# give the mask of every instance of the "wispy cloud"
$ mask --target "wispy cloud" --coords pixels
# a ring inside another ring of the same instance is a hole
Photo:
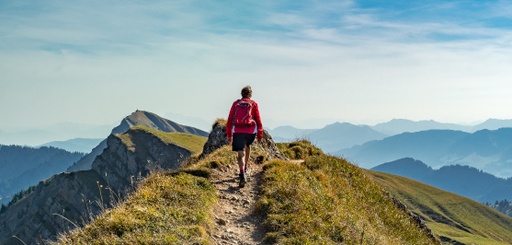
[[[226,90],[252,81],[265,97],[261,104],[276,104],[265,113],[278,119],[282,112],[298,103],[309,111],[309,115],[294,114],[290,116],[296,122],[306,117],[345,120],[382,120],[409,115],[411,119],[465,120],[476,116],[469,113],[456,116],[453,112],[464,103],[476,110],[511,101],[503,97],[503,91],[512,92],[506,82],[512,75],[509,68],[512,63],[512,28],[501,24],[511,20],[506,14],[512,5],[504,1],[466,2],[424,1],[393,1],[378,5],[371,1],[229,1],[225,2],[185,1],[66,1],[49,0],[26,2],[1,1],[0,6],[0,53],[0,80],[4,89],[0,90],[0,111],[23,111],[28,119],[34,106],[70,109],[58,102],[59,94],[74,93],[66,102],[85,111],[95,108],[107,111],[111,109],[104,104],[113,103],[112,107],[125,108],[117,118],[140,106],[186,114],[192,112],[212,118],[224,114],[224,105],[237,93]],[[211,95],[213,89],[218,94],[220,102],[205,109],[195,105],[193,96],[185,96],[187,90],[202,97]],[[315,108],[327,101],[341,110],[332,114]],[[23,93],[23,86],[33,86],[41,83],[39,90]],[[132,100],[142,94],[153,94],[148,99]],[[106,91],[120,90],[111,99]],[[180,103],[188,106],[174,109],[169,106]],[[499,115],[512,115],[504,110]],[[295,96],[306,99],[302,103]],[[12,109],[6,104],[17,104]]]

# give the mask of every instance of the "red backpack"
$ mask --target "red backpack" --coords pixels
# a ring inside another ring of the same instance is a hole
[[[252,108],[253,106],[251,101],[250,101],[239,99],[235,105],[235,112],[233,118],[233,125],[239,127],[247,127],[251,126],[255,124],[255,122],[252,116]]]

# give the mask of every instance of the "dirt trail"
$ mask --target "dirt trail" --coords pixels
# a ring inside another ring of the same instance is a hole
[[[229,166],[214,170],[212,177],[212,182],[218,191],[219,201],[214,211],[216,224],[211,235],[216,244],[228,244],[247,245],[264,244],[263,239],[265,234],[262,223],[265,219],[254,211],[255,204],[259,197],[260,191],[260,182],[262,174],[262,169],[261,165],[251,162],[250,167],[250,175],[249,180],[244,188],[239,188],[238,168],[235,163]]]

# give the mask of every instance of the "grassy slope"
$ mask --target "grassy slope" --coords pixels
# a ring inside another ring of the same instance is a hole
[[[154,135],[164,142],[164,143],[177,145],[190,151],[196,154],[202,152],[202,147],[208,138],[200,136],[184,133],[174,132],[168,133],[164,132],[144,126],[139,125],[131,128],[131,130],[140,130]],[[123,142],[125,144],[129,147],[133,147],[134,145],[130,137],[131,134],[119,134],[115,136],[120,138]]]
[[[106,211],[97,217],[94,221],[83,228],[72,231],[59,237],[58,244],[200,244],[208,244],[209,239],[207,231],[212,224],[212,209],[216,199],[215,189],[206,179],[188,174],[183,173],[154,173],[141,183],[135,192],[129,198],[112,209]],[[140,130],[154,135],[165,143],[177,145],[198,154],[206,141],[205,137],[176,132],[166,133],[143,126],[135,126],[130,130]],[[119,138],[129,147],[135,147],[130,137],[131,134],[117,134]]]
[[[413,180],[402,177],[374,171],[367,171],[370,175],[374,176],[374,180],[394,195],[406,205],[415,213],[421,216],[436,235],[447,237],[453,240],[468,244],[509,244],[512,239],[512,219],[486,206],[464,197],[435,188]]]
[[[267,239],[278,244],[425,244],[437,243],[427,235],[426,231],[420,229],[412,220],[410,215],[396,207],[388,193],[368,178],[362,170],[341,159],[321,154],[308,158],[301,164],[277,160],[269,162],[265,167],[263,190],[263,196],[258,203],[259,209],[265,212],[268,216],[266,223],[269,229]]]
[[[215,189],[206,179],[186,174],[151,174],[130,198],[111,210],[107,211],[98,217],[90,224],[81,229],[77,229],[59,238],[58,244],[208,244],[209,238],[207,232],[208,228],[212,223],[212,207],[216,200]]]
[[[436,244],[433,240],[411,220],[408,214],[396,208],[387,192],[382,189],[380,185],[385,185],[384,177],[374,179],[365,171],[341,159],[325,155],[307,142],[302,141],[289,144],[282,144],[278,147],[291,158],[307,158],[303,163],[274,160],[266,162],[262,186],[262,198],[258,201],[256,210],[267,217],[265,224],[268,230],[266,241],[270,243],[287,244],[377,244]],[[141,184],[135,193],[117,207],[105,212],[89,225],[60,237],[58,244],[213,244],[207,234],[213,224],[214,206],[217,199],[213,186],[208,180],[211,171],[220,166],[235,163],[235,157],[228,145],[201,160],[194,157],[177,173],[158,173],[151,176]],[[436,222],[428,222],[434,232],[451,237],[457,236],[453,229]],[[498,226],[487,230],[478,231],[498,238],[502,228]],[[444,209],[433,203],[424,202],[431,210]],[[459,223],[468,226],[467,217],[461,217]],[[255,148],[252,156],[266,155]],[[403,189],[412,187],[412,184],[404,184]],[[412,196],[420,195],[413,191],[415,187],[411,190]],[[471,213],[483,212],[480,208]],[[411,203],[403,201],[410,207],[414,207]],[[414,198],[398,196],[402,199]],[[440,192],[435,195],[448,195]]]

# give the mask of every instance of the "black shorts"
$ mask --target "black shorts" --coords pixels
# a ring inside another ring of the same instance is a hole
[[[254,142],[256,134],[235,133],[234,133],[233,135],[232,150],[235,151],[240,151],[244,150],[245,146],[249,146]]]

